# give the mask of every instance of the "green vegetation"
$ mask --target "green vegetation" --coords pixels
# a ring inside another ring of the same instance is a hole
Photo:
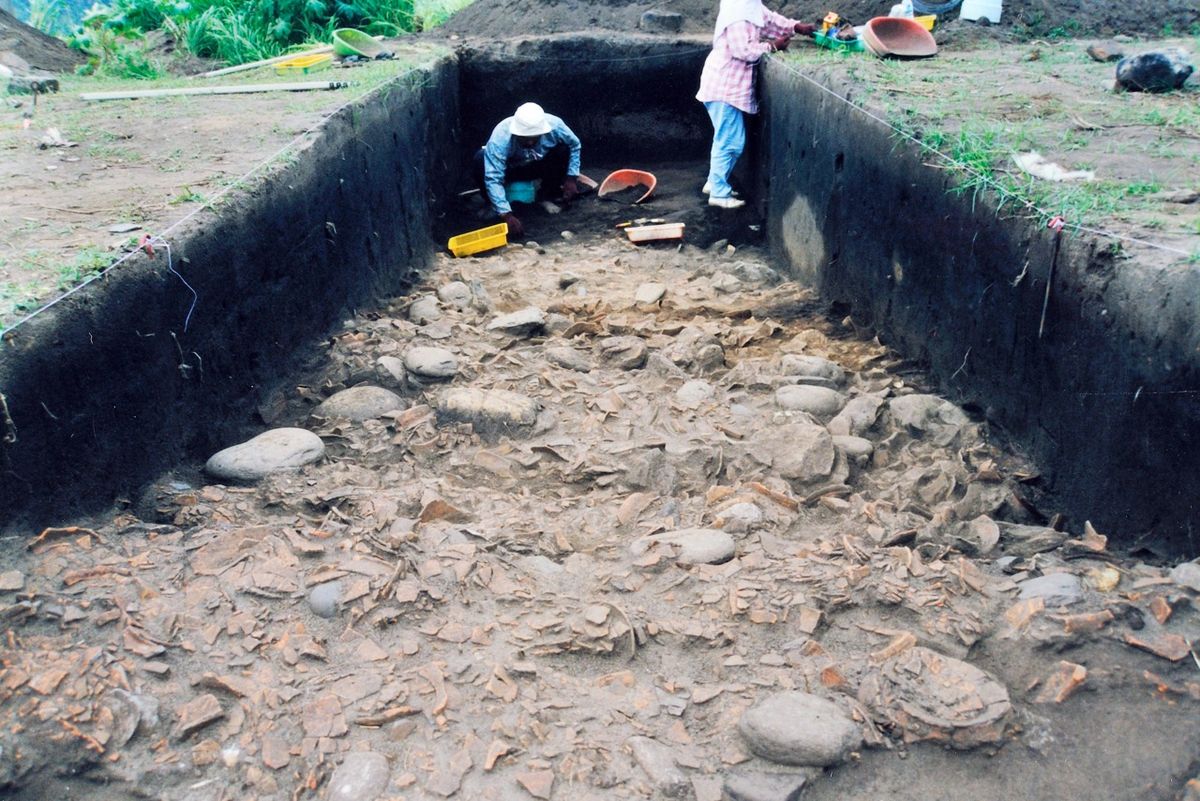
[[[241,64],[329,43],[336,28],[353,27],[373,35],[391,37],[440,25],[471,0],[112,0],[80,11],[81,0],[29,0],[17,11],[29,24],[53,35],[61,36],[90,57],[84,73],[117,78],[158,79],[168,72],[169,62],[161,45],[169,38],[175,55],[214,59],[230,64]]]
[[[1167,202],[1163,195],[1200,189],[1193,168],[1200,160],[1200,86],[1189,82],[1182,91],[1160,95],[1111,92],[1111,65],[1096,64],[1079,45],[1039,42],[1032,51],[987,44],[968,54],[949,53],[924,62],[835,57],[818,49],[791,49],[786,62],[819,81],[826,74],[851,76],[855,84],[854,100],[896,129],[896,147],[915,142],[927,150],[923,161],[953,176],[951,191],[977,199],[986,194],[1001,212],[1045,220],[1057,214],[1079,225],[1143,229],[1150,239],[1171,241],[1200,233],[1200,223],[1191,207]],[[1030,176],[1018,167],[1012,156],[1032,150],[1068,170],[1092,170],[1096,180],[1059,182]]]

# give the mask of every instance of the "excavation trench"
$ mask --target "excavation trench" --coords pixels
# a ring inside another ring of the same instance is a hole
[[[172,263],[197,291],[196,307],[160,257],[116,274],[102,292],[82,292],[10,339],[0,377],[18,440],[5,446],[4,514],[15,539],[0,571],[8,644],[0,679],[0,793],[23,798],[254,798],[646,798],[795,797],[934,799],[958,797],[1170,798],[1195,771],[1194,592],[1198,579],[1124,557],[1101,536],[1156,533],[1155,545],[1183,547],[1173,510],[1136,497],[1134,467],[1175,465],[1162,438],[1191,436],[1183,421],[1105,406],[1089,429],[1098,440],[1060,454],[1044,442],[1070,442],[1092,400],[1036,404],[1051,384],[1084,388],[1087,368],[1111,384],[1154,380],[1133,312],[1108,315],[1122,336],[1104,339],[1071,304],[1077,290],[1098,304],[1121,284],[1098,255],[1064,245],[1050,338],[1029,342],[1040,289],[1010,280],[1011,267],[1029,260],[1033,283],[1048,242],[1021,225],[973,214],[883,135],[772,64],[766,71],[767,110],[739,185],[760,201],[732,214],[709,209],[701,197],[708,121],[688,96],[705,49],[698,42],[560,37],[467,51],[331,120],[322,138],[240,201],[178,237]],[[658,173],[654,200],[635,208],[585,198],[563,213],[530,208],[526,243],[473,259],[448,258],[443,239],[479,224],[482,202],[468,195],[464,164],[493,122],[531,98],[569,120],[585,143],[584,172],[635,165]],[[278,426],[319,433],[326,458],[247,486],[216,481],[198,468],[217,450]],[[641,215],[685,222],[685,244],[633,247],[613,225]],[[393,390],[396,405],[357,418],[324,405],[365,384]],[[1070,491],[1091,474],[1126,476],[1129,491],[1107,499]],[[1117,462],[1079,467],[1073,462],[1116,451],[1131,425],[1141,438]],[[1176,469],[1155,497],[1184,494],[1191,474]],[[936,249],[909,216],[942,220]],[[818,710],[829,728],[791,739]],[[1175,385],[1163,378],[1147,396],[1167,404]],[[1164,326],[1158,353],[1180,352]],[[1071,347],[1092,347],[1104,364],[1089,363]],[[1067,531],[1042,525],[1065,509]],[[1014,444],[1042,458],[1037,472]]]
[[[164,256],[132,266],[10,335],[0,372],[16,442],[3,445],[4,479],[0,520],[42,525],[132,499],[146,482],[172,465],[195,460],[269,420],[291,369],[344,312],[408,287],[445,239],[474,221],[456,217],[447,202],[468,185],[463,159],[522,100],[534,99],[568,119],[582,138],[591,169],[692,160],[702,176],[709,124],[691,91],[706,51],[702,39],[552,36],[470,49],[334,118],[297,161],[180,237],[174,254],[199,296],[192,314],[192,297],[166,269]],[[798,281],[815,288],[902,353],[927,365],[949,396],[999,424],[1040,466],[1036,485],[1075,528],[1088,518],[1121,541],[1195,553],[1191,536],[1200,474],[1191,462],[1197,447],[1195,273],[1170,274],[1116,261],[1106,244],[1068,237],[1059,256],[1046,333],[1038,333],[1054,235],[992,213],[970,197],[949,193],[951,179],[896,144],[889,131],[777,62],[764,69],[765,109],[737,179],[760,199],[747,213],[716,218],[696,200],[654,213],[689,223],[689,242],[702,247],[722,238],[740,246],[768,238],[772,251]]]

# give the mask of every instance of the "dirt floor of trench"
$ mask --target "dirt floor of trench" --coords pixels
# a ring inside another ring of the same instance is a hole
[[[886,798],[1173,799],[1183,792],[1199,749],[1196,577],[1109,553],[1101,531],[1074,538],[1045,525],[1023,489],[1031,468],[995,442],[987,425],[927,392],[920,373],[778,274],[756,245],[692,243],[757,224],[749,217],[720,218],[703,204],[701,167],[664,168],[658,197],[645,211],[690,221],[686,243],[634,246],[612,225],[642,212],[588,198],[561,214],[529,213],[530,242],[474,259],[441,258],[413,294],[350,320],[324,344],[311,373],[297,377],[276,424],[316,431],[326,445],[324,459],[248,486],[219,483],[184,465],[123,514],[6,544],[0,588],[6,639],[0,676],[0,797],[26,799],[478,799],[723,798]],[[392,390],[400,400],[358,423],[318,405],[364,384]],[[446,379],[422,377],[416,347],[448,350]],[[791,730],[813,699],[825,699],[820,726]],[[958,533],[953,544],[927,537],[931,521]],[[780,764],[780,749],[831,769]],[[497,317],[533,308],[526,321],[496,328]]]

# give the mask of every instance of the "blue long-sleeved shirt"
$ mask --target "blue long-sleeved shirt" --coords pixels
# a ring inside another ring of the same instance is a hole
[[[532,148],[522,148],[510,132],[512,117],[503,120],[495,127],[484,149],[484,179],[489,200],[498,214],[505,214],[512,210],[506,196],[504,184],[505,173],[508,166],[522,166],[541,159],[555,146],[561,142],[571,148],[567,172],[568,176],[578,176],[580,171],[581,149],[580,140],[560,118],[546,113],[546,118],[551,127],[549,132],[540,136]]]

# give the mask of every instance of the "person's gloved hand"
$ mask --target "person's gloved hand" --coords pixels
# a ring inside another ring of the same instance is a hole
[[[562,185],[562,195],[564,200],[568,203],[572,201],[579,195],[580,191],[576,178],[573,176],[567,176]]]
[[[503,219],[508,225],[508,231],[510,236],[518,238],[523,237],[524,233],[524,227],[520,220],[511,212],[503,214]]]
[[[811,36],[817,30],[817,26],[813,24],[801,22],[797,22],[795,25],[794,30],[797,35],[806,36]]]
[[[773,39],[771,43],[774,50],[777,51],[783,51],[787,50],[792,37],[784,35]]]

